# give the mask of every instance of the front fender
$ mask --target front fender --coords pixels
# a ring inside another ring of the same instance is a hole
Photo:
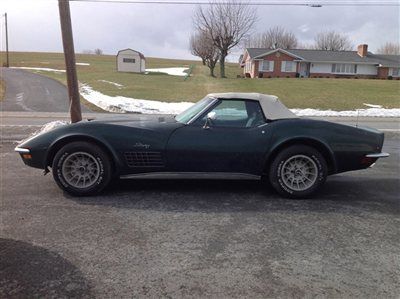
[[[105,150],[110,156],[115,167],[115,171],[119,172],[117,171],[124,165],[117,153],[109,143],[108,141],[100,136],[94,136],[90,134],[80,133],[78,134],[74,133],[70,133],[58,137],[51,143],[46,152],[46,167],[51,165],[52,161],[58,150],[68,143],[76,141],[81,141],[92,142],[96,144]]]

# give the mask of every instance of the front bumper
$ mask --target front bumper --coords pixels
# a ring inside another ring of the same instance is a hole
[[[30,153],[30,149],[18,147],[19,146],[15,147],[14,151],[19,153],[22,154],[28,154]]]
[[[45,158],[45,150],[35,150],[23,147],[18,146],[13,150],[18,153],[19,153],[25,165],[32,167],[41,169],[45,169],[45,162],[44,164]]]

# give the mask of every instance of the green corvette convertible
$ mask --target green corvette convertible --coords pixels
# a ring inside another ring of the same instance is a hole
[[[98,193],[108,185],[112,178],[131,179],[211,179],[258,180],[267,177],[273,188],[283,196],[293,198],[302,198],[310,196],[320,189],[328,175],[348,171],[368,168],[379,158],[389,156],[381,151],[385,135],[376,129],[355,127],[311,119],[299,118],[283,105],[277,97],[253,93],[225,93],[223,94],[210,94],[177,116],[160,116],[132,117],[128,115],[112,117],[101,120],[84,121],[62,126],[42,134],[37,135],[19,144],[15,149],[21,156],[26,165],[47,170],[51,168],[55,180],[59,187],[72,195],[83,196]]]

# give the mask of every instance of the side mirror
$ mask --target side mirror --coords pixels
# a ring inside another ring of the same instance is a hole
[[[217,116],[216,112],[212,111],[213,112],[209,112],[207,115],[206,121],[203,127],[203,129],[209,129],[211,124],[213,123],[211,122],[217,118]]]
[[[207,115],[207,119],[211,120],[215,120],[217,117],[217,116],[216,112],[212,111],[213,112],[209,112]]]

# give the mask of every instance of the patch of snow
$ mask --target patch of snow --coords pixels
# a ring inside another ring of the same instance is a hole
[[[91,64],[89,63],[77,62],[76,65],[84,66],[88,66]]]
[[[64,73],[66,72],[65,70],[61,70],[49,68],[45,68],[31,67],[12,67],[10,68],[17,69],[34,70],[39,71],[43,71],[56,72],[60,72]]]
[[[61,126],[64,126],[70,123],[66,121],[53,121],[45,124],[44,124],[38,132],[37,134],[42,134],[52,130]]]
[[[99,80],[97,81],[102,82],[110,84],[116,86],[120,89],[124,87],[123,85],[115,82],[104,80]]]
[[[387,109],[383,108],[373,108],[353,110],[341,111],[326,110],[322,110],[307,108],[305,109],[289,109],[293,112],[299,116],[303,116],[326,117],[324,116],[333,117],[358,117],[356,116],[365,117],[400,117],[400,108]]]
[[[120,113],[129,112],[149,114],[178,114],[194,104],[190,102],[173,102],[171,103],[153,100],[136,99],[122,96],[109,96],[94,90],[87,84],[81,84],[80,89],[81,95],[87,100],[97,106],[107,111]],[[383,108],[373,108],[354,110],[343,111],[323,110],[307,108],[305,109],[289,109],[299,116],[324,117],[336,117],[340,116],[347,117],[400,117],[400,108],[387,109]]]
[[[100,92],[93,90],[88,84],[81,84],[80,89],[80,93],[86,100],[107,111],[120,113],[129,112],[149,114],[178,114],[193,105],[195,103],[187,102],[172,102],[174,103],[151,100],[136,99],[120,96],[111,96],[105,95]]]
[[[365,103],[362,104],[364,105],[371,108],[382,108],[382,106],[380,105]]]
[[[190,69],[187,67],[174,67],[170,68],[156,68],[146,69],[146,72],[154,72],[165,73],[169,75],[180,76],[187,76],[187,74],[188,73],[184,72]]]

